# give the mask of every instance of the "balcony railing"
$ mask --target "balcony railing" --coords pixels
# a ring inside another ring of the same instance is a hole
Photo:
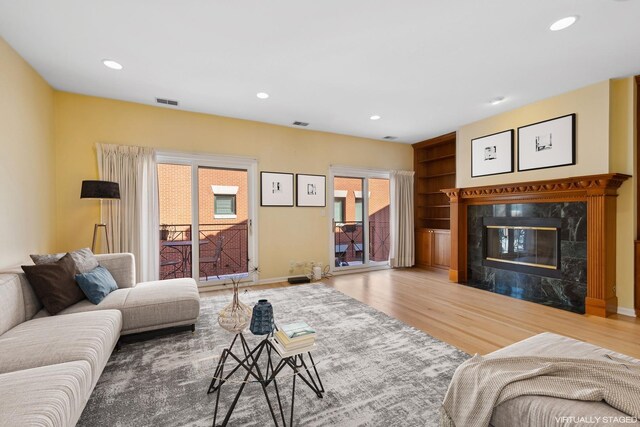
[[[357,265],[364,263],[363,221],[347,221],[349,222],[336,223],[334,227],[335,257],[335,266],[341,266]],[[389,259],[390,225],[388,221],[370,221],[368,233],[369,251],[369,260],[375,262],[383,262]]]
[[[199,224],[199,236],[200,262],[198,268],[200,280],[213,280],[227,275],[248,272],[248,230],[247,221],[239,223],[234,224],[227,223]],[[192,254],[193,236],[191,224],[171,224],[161,226],[160,235],[160,278],[165,279],[179,277],[192,277]]]

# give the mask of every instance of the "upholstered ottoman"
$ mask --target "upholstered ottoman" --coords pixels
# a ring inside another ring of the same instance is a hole
[[[573,419],[584,419],[586,423],[576,423],[571,426],[594,425],[587,421],[597,417],[607,417],[624,419],[628,416],[603,402],[578,401],[544,396],[522,396],[504,402],[495,408],[491,420],[491,425],[495,427],[529,426],[534,427],[538,426],[542,427],[564,425],[560,420],[564,417],[576,417]],[[538,356],[597,359],[610,360],[609,357],[626,360],[632,363],[640,364],[640,360],[587,343],[552,333],[543,333],[506,347],[489,354],[485,357]]]

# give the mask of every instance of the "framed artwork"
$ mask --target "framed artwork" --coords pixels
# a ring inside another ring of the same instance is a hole
[[[471,176],[476,177],[500,174],[514,172],[513,160],[514,130],[509,130],[477,138],[471,140]]]
[[[576,114],[568,115],[532,124],[518,128],[518,171],[522,171],[573,165],[577,162],[575,153],[576,147],[575,128]]]
[[[299,207],[326,207],[326,177],[323,175],[296,174],[296,205]]]
[[[285,206],[290,207],[294,206],[293,197],[293,173],[261,172],[261,206]]]

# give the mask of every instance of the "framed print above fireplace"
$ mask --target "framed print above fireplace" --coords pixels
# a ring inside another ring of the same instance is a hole
[[[514,129],[505,131],[477,138],[471,140],[471,177],[477,177],[507,173],[514,172],[513,157],[513,149]]]
[[[518,128],[518,171],[523,171],[564,166],[576,164],[576,142],[575,133],[576,113],[560,117],[529,125]]]

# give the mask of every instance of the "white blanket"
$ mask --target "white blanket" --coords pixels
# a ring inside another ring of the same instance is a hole
[[[441,427],[485,427],[489,424],[494,407],[508,400],[525,395],[535,395],[587,401],[604,401],[611,406],[631,416],[640,418],[640,366],[621,360],[604,361],[596,360],[549,357],[522,357],[486,358],[476,355],[457,368],[444,400],[441,413]]]

